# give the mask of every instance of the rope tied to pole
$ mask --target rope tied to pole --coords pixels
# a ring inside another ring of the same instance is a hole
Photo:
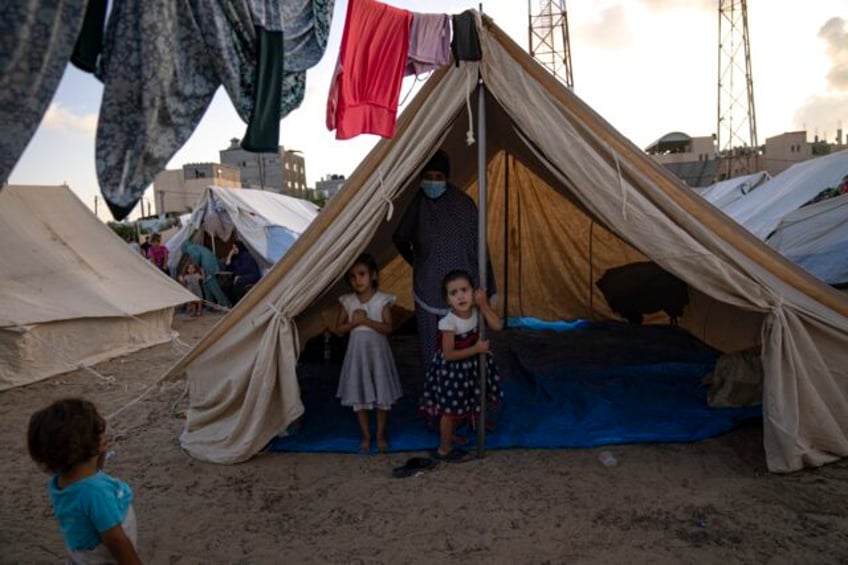
[[[468,78],[466,86],[466,105],[468,117],[468,128],[466,132],[466,142],[469,147],[476,142],[474,132],[473,112],[471,104],[471,94],[477,82],[475,75],[472,70],[470,65],[465,64],[466,74]],[[480,83],[482,86],[482,79]]]

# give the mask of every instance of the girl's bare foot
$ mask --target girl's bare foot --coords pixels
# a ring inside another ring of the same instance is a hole
[[[383,453],[387,451],[389,446],[387,441],[386,438],[378,438],[377,441],[377,449],[379,453]]]
[[[368,453],[370,450],[371,438],[369,437],[363,437],[360,444],[360,452],[363,453]]]

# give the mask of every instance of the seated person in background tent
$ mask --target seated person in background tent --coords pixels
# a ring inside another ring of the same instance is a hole
[[[258,282],[262,275],[258,264],[249,251],[244,243],[236,240],[225,261],[226,268],[233,273],[232,283],[229,294],[229,297],[232,303],[237,303],[257,281]]]

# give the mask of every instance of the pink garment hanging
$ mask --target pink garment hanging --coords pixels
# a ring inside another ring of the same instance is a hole
[[[425,14],[413,13],[408,60],[405,75],[419,75],[439,68],[449,63],[451,34],[450,24],[451,18],[445,14]]]
[[[330,131],[336,129],[336,139],[348,139],[363,133],[370,133],[389,138],[394,136],[399,94],[407,61],[412,13],[371,0],[349,0],[347,13],[339,57],[331,85],[327,108],[327,126]]]

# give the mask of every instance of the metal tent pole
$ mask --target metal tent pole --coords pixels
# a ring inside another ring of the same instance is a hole
[[[478,132],[477,137],[478,155],[478,279],[480,288],[486,286],[487,282],[487,177],[485,87],[481,78],[478,89]],[[480,413],[477,442],[477,457],[485,457],[485,437],[487,386],[487,372],[486,353],[481,353],[478,357],[478,361],[480,384]],[[484,316],[478,315],[479,339],[485,339],[485,321]]]

